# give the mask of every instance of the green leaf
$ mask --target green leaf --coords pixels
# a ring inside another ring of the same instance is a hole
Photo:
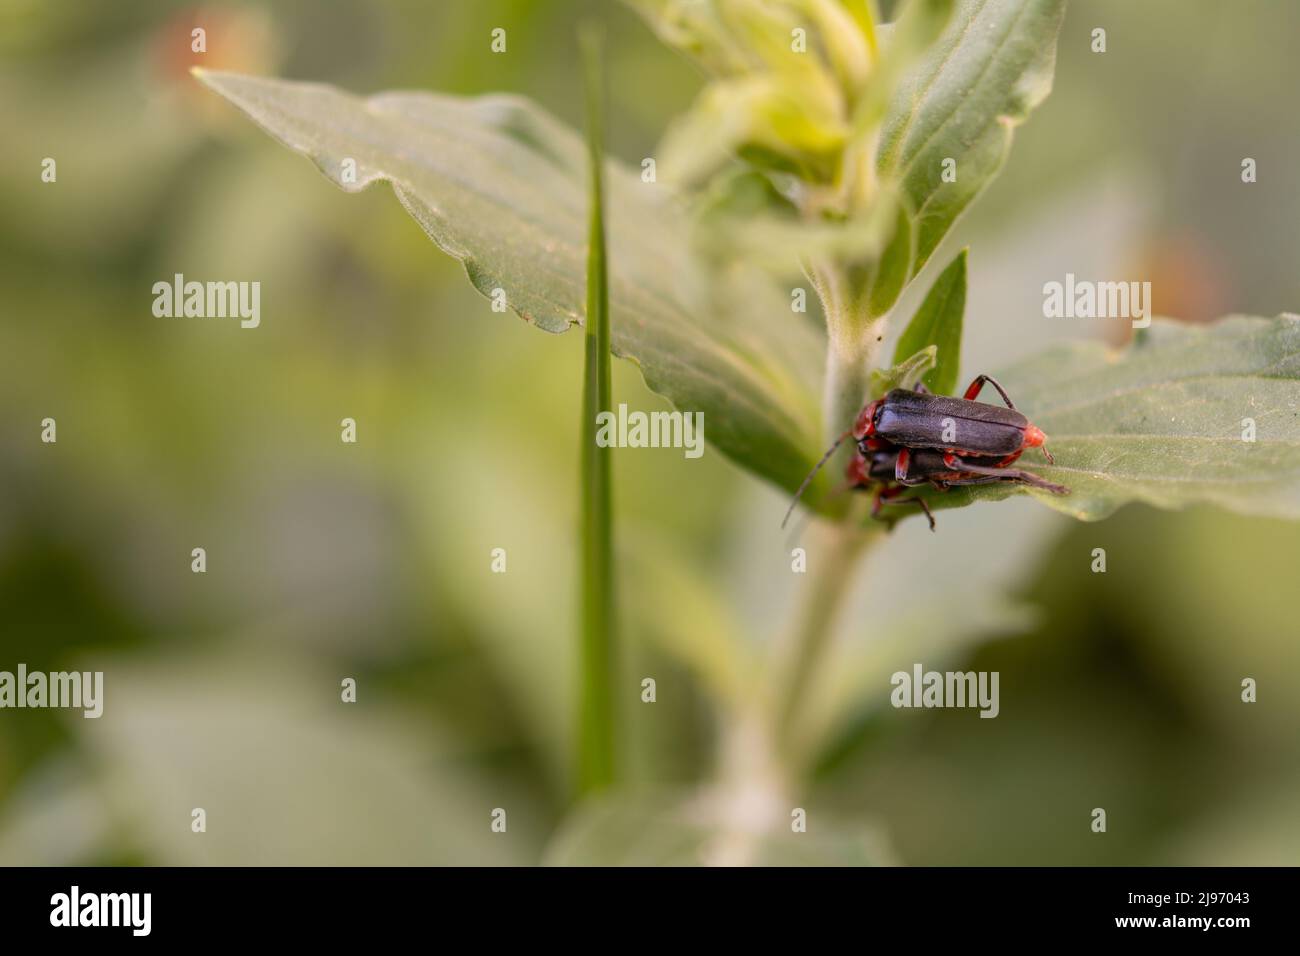
[[[1014,129],[1050,92],[1057,39],[1066,0],[963,0],[939,40],[927,50],[920,64],[907,74],[886,111],[877,163],[882,179],[899,181],[915,211],[918,237],[912,274],[920,270],[958,216],[999,170],[1009,149]],[[943,182],[943,160],[955,159],[956,182]]]
[[[882,56],[873,68],[868,85],[854,111],[852,127],[855,134],[860,135],[875,129],[883,116],[900,77],[939,36],[951,17],[955,0],[910,0],[899,12],[894,21],[880,29],[880,34],[887,38]]]
[[[894,305],[905,287],[911,272],[911,265],[914,260],[917,235],[910,213],[903,202],[895,201],[894,227],[888,243],[878,258],[868,258],[865,262],[849,264],[848,269],[849,283],[860,304],[860,310],[865,317],[873,319],[886,314]]]
[[[1088,521],[1103,518],[1127,502],[1143,502],[1168,509],[1206,502],[1239,513],[1300,519],[1300,317],[1286,314],[1275,319],[1235,316],[1201,328],[1157,320],[1144,345],[1135,345],[1116,355],[1099,343],[1078,343],[1056,348],[998,375],[1019,409],[1045,431],[1057,464],[1048,466],[1036,451],[1027,452],[1019,464],[1071,489],[1070,496],[1059,497],[1032,490],[1031,494],[1058,510]],[[975,499],[999,498],[1023,489],[1002,485],[927,496],[933,506],[956,506]],[[1255,422],[1255,441],[1243,440],[1248,418]]]
[[[609,295],[603,205],[603,67],[599,35],[591,27],[582,36],[587,92],[587,138],[589,158],[589,236],[587,274],[587,298],[581,436],[582,596],[579,713],[579,793],[608,788],[615,780],[616,718],[614,693],[616,662],[612,509],[612,447],[598,442],[600,416],[612,416]]]
[[[201,71],[195,74],[291,149],[308,157],[337,185],[353,192],[387,179],[406,209],[440,248],[462,262],[472,283],[487,296],[500,288],[512,310],[544,331],[560,332],[583,321],[586,252],[584,146],[573,132],[526,99],[501,95],[461,98],[428,93],[393,92],[362,99],[328,86]],[[662,188],[613,161],[606,163],[605,216],[608,228],[612,352],[638,364],[649,387],[683,410],[704,412],[708,442],[744,467],[789,489],[797,486],[818,436],[817,386],[824,348],[815,331],[791,314],[788,299],[753,281],[735,281],[740,293],[702,303],[692,278],[688,228]],[[344,180],[348,158],[356,162],[355,182]]]
[[[870,398],[879,398],[895,388],[911,389],[934,368],[937,360],[938,350],[935,345],[928,345],[888,369],[871,371]]]
[[[928,346],[937,346],[936,365],[924,375],[923,382],[934,393],[944,395],[953,395],[959,376],[961,335],[966,293],[967,250],[963,249],[936,279],[926,297],[899,339],[895,350],[894,363],[898,364]]]

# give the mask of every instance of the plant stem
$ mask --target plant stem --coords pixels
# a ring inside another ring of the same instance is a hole
[[[581,612],[578,785],[580,795],[607,788],[615,782],[615,681],[616,677],[611,468],[611,448],[597,446],[597,416],[611,407],[609,298],[603,213],[602,68],[599,37],[593,29],[585,29],[581,37],[587,89],[587,134],[590,168],[590,226],[587,271],[587,298],[581,434],[582,503]]]
[[[874,350],[865,354],[856,351],[845,354],[832,347],[828,348],[823,399],[823,438],[827,446],[853,424],[855,419],[865,403],[870,379],[870,355],[874,357]],[[843,455],[851,454],[852,448],[841,449]]]
[[[788,766],[798,763],[797,748],[801,745],[808,695],[815,682],[839,612],[867,543],[879,539],[880,529],[864,526],[867,502],[856,498],[837,524],[816,524],[819,540],[810,545],[809,583],[784,660],[779,668],[774,735],[778,752]],[[853,424],[867,397],[871,371],[883,337],[885,318],[869,319],[857,311],[844,270],[833,263],[822,263],[808,269],[827,316],[828,345],[823,398],[823,437],[828,446]],[[827,467],[841,471],[855,451],[847,442]]]
[[[869,542],[879,539],[880,530],[862,527],[863,509],[855,506],[840,523],[818,523],[820,539],[808,549],[815,563],[809,570],[808,590],[803,597],[783,665],[778,670],[781,682],[777,690],[775,737],[778,751],[787,767],[800,764],[798,750],[804,739],[803,733],[809,690],[813,688],[837,619],[860,561]]]
[[[867,319],[858,313],[860,306],[855,302],[843,270],[835,265],[823,263],[811,266],[808,271],[823,307],[827,322],[828,343],[823,395],[823,437],[828,445],[851,425],[866,399],[871,370],[879,351],[886,318]]]

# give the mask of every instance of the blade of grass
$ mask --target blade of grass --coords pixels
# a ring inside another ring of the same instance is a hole
[[[587,137],[590,169],[589,226],[582,433],[582,496],[581,621],[578,781],[580,795],[607,788],[615,781],[615,702],[614,698],[615,654],[611,497],[611,448],[597,446],[598,415],[611,409],[609,302],[603,209],[603,70],[600,35],[594,26],[582,30],[581,43],[586,79]]]

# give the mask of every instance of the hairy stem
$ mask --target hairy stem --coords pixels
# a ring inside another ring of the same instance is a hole
[[[831,347],[827,353],[823,399],[823,438],[827,446],[852,425],[865,402],[870,378],[870,360],[866,355],[854,353],[844,354]],[[847,447],[841,451],[841,462],[846,461],[852,449]]]
[[[818,540],[809,545],[808,586],[796,624],[777,671],[778,679],[774,734],[777,750],[788,766],[798,765],[810,690],[814,686],[840,610],[867,544],[879,538],[879,528],[864,526],[868,503],[857,497],[837,524],[817,524]],[[823,432],[828,446],[851,426],[867,398],[870,376],[884,333],[885,318],[868,319],[853,295],[845,270],[832,263],[824,263],[808,267],[827,317],[828,345],[823,398]],[[855,451],[847,442],[828,466],[841,473]]]
[[[828,444],[850,427],[866,399],[869,380],[884,335],[885,317],[870,319],[863,314],[862,306],[855,298],[843,269],[833,264],[821,264],[808,267],[808,273],[821,301],[827,322],[828,343],[823,395],[823,436]]]

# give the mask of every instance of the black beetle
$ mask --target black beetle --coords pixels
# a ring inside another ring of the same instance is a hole
[[[1058,494],[1068,494],[1068,489],[1024,470],[1009,468],[1027,448],[1041,447],[1049,462],[1054,460],[1044,445],[1046,435],[1017,410],[1001,384],[985,374],[974,379],[962,399],[933,395],[918,384],[915,390],[895,389],[864,407],[851,429],[836,440],[799,487],[783,523],[783,527],[809,483],[844,440],[852,435],[858,449],[846,472],[850,488],[877,487],[872,515],[877,518],[883,504],[916,503],[925,513],[933,530],[936,524],[928,506],[920,497],[898,498],[905,488],[928,484],[943,491],[949,487],[1009,482],[1028,484]],[[975,401],[985,384],[991,384],[1006,402],[1007,408]]]
[[[1002,386],[988,375],[980,375],[969,386],[963,398],[932,395],[919,386],[917,390],[894,389],[882,398],[867,404],[859,415],[851,432],[864,455],[869,450],[864,443],[871,438],[882,439],[899,447],[941,449],[966,457],[997,458],[999,466],[1014,462],[1027,448],[1043,447],[1046,435],[1017,410]],[[1006,407],[977,402],[975,398],[986,383],[994,387],[1006,403]],[[1054,459],[1044,446],[1043,451],[1049,462]]]

